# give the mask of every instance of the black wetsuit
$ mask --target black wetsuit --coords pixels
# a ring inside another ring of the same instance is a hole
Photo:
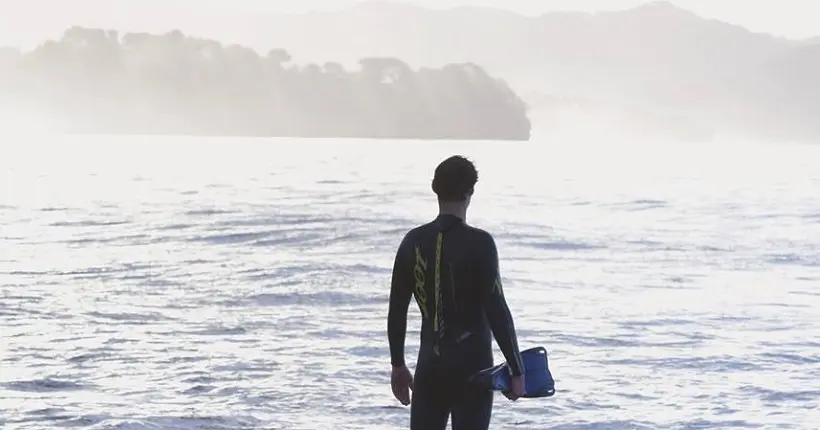
[[[523,368],[512,318],[503,293],[499,272],[497,251],[493,237],[485,231],[466,225],[460,218],[450,215],[440,215],[434,221],[411,230],[404,238],[397,252],[393,269],[388,318],[388,333],[392,365],[404,365],[404,349],[409,301],[415,296],[423,318],[418,360],[415,372],[411,410],[411,430],[444,430],[451,413],[453,430],[480,430],[488,428],[492,411],[493,393],[468,386],[467,379],[475,372],[493,365],[492,340],[494,336],[514,375],[520,375]]]

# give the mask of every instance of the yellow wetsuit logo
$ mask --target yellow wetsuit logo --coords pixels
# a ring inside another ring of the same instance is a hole
[[[440,284],[441,262],[441,254],[443,238],[443,234],[439,231],[437,238],[435,268],[434,288],[435,296],[435,308],[434,331],[438,332],[440,328],[440,314],[439,312],[442,305],[442,301]]]
[[[501,276],[496,276],[496,277],[493,284],[492,293],[498,295],[500,295],[502,291],[502,283],[500,277]]]
[[[413,272],[414,272],[415,284],[415,295],[424,319],[429,319],[429,313],[427,307],[427,293],[425,287],[426,282],[427,260],[423,257],[419,244],[415,248],[415,264]]]
[[[437,334],[436,342],[434,346],[434,351],[436,355],[440,355],[440,351],[438,342],[439,338],[438,332],[443,328],[443,316],[440,312],[442,307],[442,298],[440,285],[442,252],[443,233],[439,232],[437,236],[435,268],[434,290],[435,298],[435,314],[433,324],[434,330]]]

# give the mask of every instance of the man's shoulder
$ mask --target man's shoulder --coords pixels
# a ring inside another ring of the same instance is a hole
[[[434,234],[439,228],[434,221],[433,221],[418,225],[405,232],[402,241],[402,246],[408,246],[411,244],[417,244],[427,238],[434,236]]]
[[[426,232],[437,231],[439,228],[434,220],[416,226],[411,229],[406,233],[405,237],[422,235]]]
[[[405,232],[401,244],[404,246],[412,242],[415,242],[422,235],[425,230],[430,228],[430,223],[419,225]]]
[[[464,225],[469,233],[478,239],[482,241],[490,242],[494,242],[494,238],[491,233],[481,228],[469,225]]]
[[[426,223],[424,224],[418,225],[414,227],[407,231],[404,237],[406,238],[411,237],[417,236],[421,234],[426,230],[428,230],[432,227],[432,223]]]
[[[404,234],[403,241],[413,241],[426,236],[430,236],[427,233],[437,232],[440,228],[434,221],[415,226]],[[465,234],[472,239],[482,242],[487,242],[494,243],[494,238],[491,233],[481,228],[466,224],[462,224],[461,228],[460,228],[462,235]]]

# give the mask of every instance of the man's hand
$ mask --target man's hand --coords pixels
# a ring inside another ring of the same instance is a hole
[[[402,405],[406,406],[410,404],[410,390],[412,390],[413,377],[410,371],[406,366],[392,366],[391,383],[392,391],[396,399],[400,401]]]
[[[514,401],[526,394],[525,383],[523,376],[513,376],[511,379],[511,390],[503,393],[509,400]]]

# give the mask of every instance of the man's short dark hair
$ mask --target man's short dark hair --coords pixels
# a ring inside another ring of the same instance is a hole
[[[460,202],[466,200],[468,196],[472,195],[474,187],[478,180],[478,173],[473,163],[465,157],[456,155],[448,158],[439,164],[435,171],[434,177],[432,183],[432,189],[438,197],[438,200],[442,202]]]

